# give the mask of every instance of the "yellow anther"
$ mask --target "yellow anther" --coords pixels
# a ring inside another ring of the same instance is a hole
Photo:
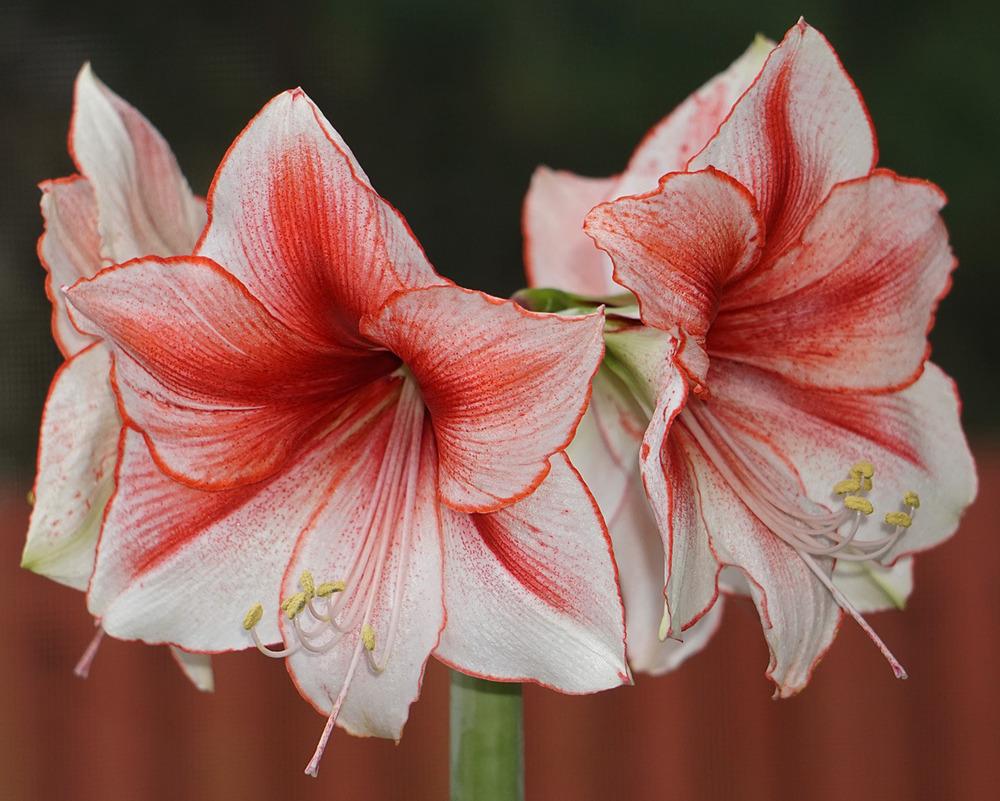
[[[897,512],[890,512],[885,515],[885,522],[892,526],[896,526],[905,528],[909,528],[912,522],[912,519],[910,515],[904,512],[895,511]]]
[[[315,585],[313,577],[309,570],[304,570],[299,579],[299,584],[303,591],[307,597],[307,600],[312,598],[315,594]]]
[[[346,587],[345,581],[334,581],[320,584],[316,589],[316,595],[319,597],[326,597],[338,592],[342,592]]]
[[[851,476],[859,479],[864,478],[871,479],[874,474],[874,467],[869,461],[863,460],[853,466],[850,471]]]
[[[293,619],[297,615],[304,609],[309,599],[304,592],[299,592],[287,598],[282,602],[281,607],[289,619]]]
[[[243,621],[243,626],[245,630],[250,631],[259,623],[262,618],[264,610],[262,604],[256,603],[247,613]]]
[[[368,652],[373,652],[376,646],[376,637],[375,632],[372,626],[366,623],[361,627],[361,638],[363,645]]]
[[[903,499],[904,504],[915,509],[920,507],[920,499],[917,493],[911,490],[906,492]]]
[[[858,479],[852,478],[850,479],[845,479],[838,482],[834,485],[834,492],[839,495],[846,495],[857,492],[861,489],[862,484]]]
[[[872,514],[874,510],[872,503],[867,499],[863,497],[854,495],[849,495],[843,499],[845,507],[851,510],[859,512],[866,515]]]
[[[861,490],[865,492],[870,492],[873,487],[873,483],[871,478],[862,477],[861,482]]]
[[[32,507],[34,507],[36,500],[36,496],[34,490],[28,490],[26,497],[27,504]]]

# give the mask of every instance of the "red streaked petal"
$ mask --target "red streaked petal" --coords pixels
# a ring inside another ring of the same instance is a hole
[[[165,256],[191,253],[205,220],[203,206],[192,194],[167,143],[155,128],[134,108],[112,92],[95,77],[88,63],[81,69],[76,82],[74,108],[70,132],[70,148],[79,170],[90,181],[96,196],[102,255],[110,262],[119,262],[149,254]]]
[[[696,337],[704,337],[714,319],[726,285],[739,278],[756,263],[761,243],[761,227],[753,199],[744,187],[725,174],[711,169],[697,173],[673,173],[663,177],[658,189],[645,196],[626,197],[596,207],[586,218],[585,230],[613,260],[616,279],[637,294],[644,323],[667,331],[677,325]]]
[[[113,474],[121,425],[109,381],[110,359],[107,348],[95,343],[63,364],[53,380],[42,417],[34,506],[22,560],[22,566],[76,589],[85,590],[94,565],[94,554],[105,505],[113,489]]]
[[[777,255],[794,242],[828,192],[837,183],[865,175],[873,168],[877,157],[874,134],[868,113],[858,92],[829,43],[819,32],[800,20],[768,58],[761,73],[702,152],[693,159],[687,169],[698,170],[712,165],[746,185],[755,198],[765,223],[768,255]]]
[[[342,690],[345,694],[336,722],[354,735],[400,738],[411,704],[418,695],[427,658],[437,644],[444,619],[440,517],[436,486],[436,460],[431,427],[424,424],[414,452],[389,452],[389,438],[404,434],[390,425],[389,415],[368,436],[364,449],[355,453],[342,481],[299,544],[285,581],[286,596],[296,592],[299,573],[309,569],[317,582],[334,579],[347,581],[345,593],[333,597],[343,604],[339,621],[345,630],[336,646],[322,655],[302,649],[288,659],[289,672],[301,694],[322,714],[329,714]],[[361,626],[368,603],[372,609],[367,619],[374,633],[373,660],[381,672],[374,669],[361,641]],[[382,472],[401,476],[382,494],[372,493]],[[317,648],[330,643],[335,635],[327,626],[324,634],[313,642]],[[287,643],[295,642],[293,627],[284,617],[281,622]],[[317,628],[317,622],[306,613],[302,625]],[[350,616],[354,602],[358,613],[352,622]],[[365,547],[372,546],[366,560]],[[371,514],[378,522],[370,525]]]
[[[496,513],[469,516],[444,508],[446,625],[435,655],[458,670],[496,680],[537,682],[564,692],[583,693],[609,688],[628,681],[625,659],[623,614],[610,541],[593,499],[563,453],[552,459],[552,470],[538,489],[527,498]]]
[[[938,300],[947,291],[955,262],[939,211],[944,202],[942,192],[929,183],[901,178],[888,171],[877,170],[871,176],[836,186],[803,232],[801,241],[766,271],[748,276],[744,285],[731,288],[709,336],[709,351],[713,358],[722,356],[781,373],[795,382],[818,387],[882,390],[904,385],[916,379],[929,349],[926,338]]]
[[[112,268],[70,290],[70,302],[116,344],[116,386],[129,421],[144,432],[161,467],[187,483],[208,488],[221,488],[262,478],[276,471],[303,439],[331,417],[346,396],[399,364],[390,354],[308,341],[271,316],[237,280],[206,258],[180,257],[169,260],[143,259]]]
[[[45,229],[38,242],[38,255],[48,274],[46,281],[46,292],[53,306],[52,317],[52,329],[54,338],[63,355],[68,358],[92,343],[94,338],[78,330],[67,317],[65,297],[60,290],[82,278],[93,276],[101,267],[100,242],[97,226],[97,209],[92,187],[83,176],[75,175],[67,178],[48,181],[41,184],[42,195],[40,203]]]
[[[668,173],[684,170],[689,160],[702,149],[713,136],[734,105],[758,75],[768,55],[775,46],[773,42],[759,35],[745,52],[724,71],[714,77],[689,96],[666,117],[650,130],[635,151],[615,190],[615,197],[652,191],[662,176]]]
[[[243,282],[268,310],[290,327],[310,337],[339,343],[357,340],[357,321],[364,313],[377,309],[391,293],[404,288],[448,283],[434,272],[401,215],[373,190],[341,138],[301,89],[281,94],[268,103],[233,143],[217,172],[208,197],[210,221],[198,252],[217,261]]]
[[[713,411],[732,434],[750,445],[770,450],[776,462],[794,467],[801,490],[814,502],[833,508],[839,503],[831,491],[834,483],[846,477],[850,466],[864,458],[877,466],[873,490],[868,494],[877,511],[862,528],[858,539],[878,539],[891,532],[881,524],[884,513],[900,510],[903,493],[916,490],[922,502],[911,527],[883,561],[930,548],[948,538],[956,529],[962,514],[975,497],[977,484],[974,464],[960,424],[959,403],[953,382],[934,364],[928,363],[920,379],[902,392],[877,394],[826,392],[795,387],[770,374],[720,360],[712,365]]]
[[[776,694],[783,698],[794,695],[807,684],[816,665],[830,646],[838,628],[841,612],[829,591],[820,582],[797,553],[767,529],[754,517],[700,450],[692,443],[684,449],[696,478],[700,512],[711,538],[712,547],[721,564],[738,568],[748,579],[751,594],[758,609],[771,656],[767,674],[776,685]],[[823,560],[822,566],[828,573],[832,566],[830,560]]]
[[[592,207],[608,199],[617,183],[617,178],[588,178],[564,171],[557,171],[543,166],[536,169],[525,198],[522,217],[525,267],[529,283],[533,287],[551,287],[586,295],[601,296],[620,292],[621,288],[612,279],[610,262],[583,233],[583,220]]]
[[[382,397],[357,405],[341,429],[309,445],[282,473],[268,480],[230,490],[209,492],[193,489],[170,479],[159,470],[140,434],[127,428],[123,434],[115,494],[112,498],[101,534],[96,565],[88,596],[88,607],[113,637],[173,644],[194,651],[213,652],[246,648],[253,644],[240,624],[247,610],[259,601],[268,611],[278,609],[283,579],[301,532],[309,530],[364,449],[367,434],[391,413],[397,382],[385,382]],[[258,625],[263,642],[275,642],[280,638],[276,614],[269,614]]]
[[[434,287],[398,294],[361,324],[363,333],[396,353],[416,378],[433,421],[439,456],[439,482],[442,501],[458,511],[492,511],[531,492],[549,471],[548,457],[569,445],[588,401],[590,382],[602,358],[603,314],[569,318],[529,312],[513,303],[455,287]]]

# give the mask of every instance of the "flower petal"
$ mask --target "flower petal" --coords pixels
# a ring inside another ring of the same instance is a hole
[[[592,207],[610,198],[618,178],[588,178],[565,171],[556,171],[543,166],[536,169],[524,201],[522,221],[525,267],[529,285],[536,287],[552,287],[585,295],[600,296],[621,292],[621,287],[612,280],[610,262],[583,233],[583,220]]]
[[[149,254],[165,256],[190,253],[204,224],[205,218],[203,206],[193,195],[168,145],[156,129],[138,111],[112,92],[96,78],[88,64],[81,69],[76,82],[74,108],[69,137],[71,152],[81,173],[90,181],[96,197],[102,256],[109,262],[119,262]]]
[[[442,509],[445,534],[445,588],[447,622],[435,655],[462,672],[502,681],[534,681],[564,692],[592,692],[629,682],[625,658],[623,614],[610,542],[596,505],[564,453],[553,457],[551,473],[531,496],[494,514],[468,515]]]
[[[901,392],[872,395],[805,390],[788,384],[772,374],[718,360],[713,366],[713,412],[736,437],[752,438],[773,452],[780,463],[794,466],[803,492],[814,502],[832,507],[837,503],[831,489],[857,460],[866,459],[877,467],[873,490],[867,494],[878,512],[861,528],[858,539],[878,539],[889,533],[880,520],[885,512],[901,510],[902,495],[909,490],[916,491],[922,500],[911,527],[884,560],[887,564],[903,555],[931,548],[955,532],[962,514],[975,497],[977,484],[974,464],[960,424],[958,400],[953,383],[939,368],[929,362],[920,380]]]
[[[216,173],[209,195],[209,223],[198,252],[217,261],[244,283],[272,314],[300,333],[316,339],[350,343],[357,340],[357,321],[365,312],[377,309],[391,293],[404,288],[449,283],[434,272],[401,215],[373,190],[345,144],[308,97],[300,89],[281,94],[268,103],[234,142]]]
[[[549,469],[548,457],[569,444],[587,405],[590,383],[601,361],[603,316],[599,313],[577,318],[531,313],[512,302],[453,287],[434,287],[395,295],[379,313],[363,320],[362,332],[398,355],[415,377],[431,414],[438,446],[441,500],[458,511],[492,511],[525,496],[541,483]]]
[[[709,347],[713,358],[723,356],[778,372],[797,382],[813,386],[882,390],[908,384],[918,376],[929,349],[926,337],[938,301],[947,290],[955,262],[939,212],[944,202],[943,193],[930,183],[902,178],[882,169],[868,177],[836,186],[805,229],[800,242],[768,270],[748,276],[744,286],[732,287],[712,328]]]
[[[389,455],[387,438],[398,434],[386,424],[372,430],[363,448],[355,452],[342,482],[300,543],[286,579],[285,593],[297,592],[296,579],[302,570],[310,570],[318,580],[346,579],[341,622],[345,630],[335,647],[322,655],[302,649],[288,659],[289,671],[301,694],[321,713],[329,714],[341,691],[346,692],[336,721],[351,734],[399,739],[411,704],[419,694],[426,660],[438,641],[444,619],[440,518],[436,489],[436,464],[432,430],[427,425],[410,465],[393,463],[411,458],[405,454]],[[372,492],[380,472],[394,469],[404,477],[397,483],[409,488],[389,498]],[[365,655],[361,623],[366,619],[375,637],[371,660]],[[315,643],[319,648],[334,640],[334,633],[328,629]],[[288,619],[281,619],[287,643],[295,641]],[[369,515],[374,511],[380,523],[373,529]],[[363,612],[370,604],[371,612],[367,619]]]
[[[826,39],[802,20],[794,26],[768,58],[761,73],[702,152],[691,161],[688,170],[700,170],[711,165],[732,176],[748,188],[757,201],[767,232],[766,253],[777,256],[794,241],[834,184],[865,175],[873,168],[877,158],[873,127],[859,93]]]
[[[107,269],[93,280],[81,282],[69,292],[71,303],[116,344],[116,385],[130,423],[145,433],[157,462],[170,474],[196,487],[223,488],[273,475],[310,432],[331,419],[343,399],[360,386],[393,370],[398,363],[392,356],[354,347],[325,345],[304,339],[271,316],[234,278],[217,265],[201,257],[180,257],[168,260],[144,259]]]
[[[867,613],[893,609],[903,609],[913,589],[913,557],[899,559],[892,567],[886,567],[870,562],[838,562],[833,573],[834,584],[840,589],[859,612]]]
[[[78,330],[66,315],[66,300],[60,288],[74,284],[78,279],[92,276],[101,268],[100,241],[98,229],[96,202],[91,184],[81,176],[76,175],[42,183],[41,211],[45,224],[45,230],[38,243],[38,255],[48,274],[46,281],[46,292],[53,306],[52,317],[52,330],[54,338],[63,355],[68,358],[91,344],[95,338]]]
[[[693,93],[648,132],[635,151],[613,194],[605,197],[618,197],[651,191],[666,173],[684,170],[689,160],[700,151],[714,135],[737,101],[759,74],[768,55],[776,44],[759,34],[745,52],[724,71],[714,77]]]
[[[271,611],[277,608],[284,575],[300,533],[309,528],[362,448],[364,434],[383,417],[399,382],[382,382],[380,391],[357,401],[341,428],[303,450],[284,471],[272,479],[226,491],[205,492],[176,483],[159,470],[139,433],[126,428],[116,477],[117,487],[104,523],[88,599],[89,608],[113,637],[171,644],[195,651],[212,652],[245,648],[252,643],[240,624],[247,610],[258,601]],[[259,626],[261,640],[271,643],[280,639],[276,615],[264,617]]]
[[[108,377],[111,365],[107,348],[98,343],[83,350],[64,364],[53,379],[42,420],[34,505],[21,566],[83,591],[93,571],[95,549],[104,509],[113,488],[113,474],[121,425]]]
[[[658,189],[646,195],[624,198],[598,206],[586,217],[585,230],[613,260],[616,280],[637,294],[644,323],[667,331],[678,325],[690,334],[703,339],[714,319],[726,285],[736,280],[757,262],[762,236],[761,225],[753,199],[746,189],[726,174],[711,169],[696,173],[673,173],[663,177]]]
[[[752,597],[758,609],[771,656],[767,676],[776,683],[776,695],[789,698],[808,684],[813,670],[833,641],[842,614],[831,595],[795,551],[767,529],[750,512],[700,450],[692,444],[684,449],[696,477],[700,510],[714,550],[721,564],[738,567],[748,579]],[[830,560],[823,560],[822,569],[831,570]]]
[[[170,648],[171,655],[186,677],[197,689],[203,692],[214,692],[214,674],[212,668],[211,657],[207,654],[189,652],[175,647]]]

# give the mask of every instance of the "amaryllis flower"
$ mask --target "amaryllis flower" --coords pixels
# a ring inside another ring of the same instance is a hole
[[[948,538],[975,493],[975,471],[959,422],[958,400],[952,382],[928,360],[927,339],[936,304],[948,288],[954,261],[939,212],[945,197],[934,185],[877,168],[874,132],[861,98],[825,38],[802,21],[791,29],[706,147],[681,171],[663,175],[656,190],[599,205],[586,218],[586,230],[614,262],[615,279],[637,295],[643,322],[664,333],[656,347],[633,348],[634,331],[608,337],[608,350],[651,419],[639,453],[643,480],[664,541],[667,582],[662,634],[674,637],[708,614],[718,599],[720,571],[728,565],[740,571],[758,608],[772,656],[768,672],[783,697],[803,688],[846,611],[866,630],[901,677],[903,670],[831,577],[835,562],[873,571]]]
[[[583,231],[583,218],[596,204],[625,195],[655,188],[661,175],[681,169],[707,143],[735,103],[757,75],[774,44],[759,36],[738,60],[691,95],[646,135],[621,175],[596,180],[542,167],[536,169],[524,206],[525,263],[529,280],[534,287],[552,287],[583,295],[609,296],[626,290],[613,280],[611,261]],[[568,452],[597,498],[608,522],[620,571],[627,618],[629,662],[633,669],[654,673],[670,670],[704,647],[721,619],[721,601],[681,640],[659,640],[658,631],[663,609],[661,592],[664,582],[661,539],[642,487],[637,452],[649,419],[608,363],[595,376],[590,407]],[[633,309],[615,308],[615,316],[637,316]]]
[[[173,255],[191,253],[205,222],[204,203],[193,196],[166,141],[140,113],[101,83],[86,64],[77,77],[68,145],[79,174],[43,182],[41,207],[46,229],[38,243],[39,256],[48,273],[45,287],[52,302],[52,334],[66,360],[53,380],[43,414],[32,515],[21,565],[73,588],[85,591],[93,569],[96,545],[104,508],[113,488],[113,473],[121,424],[109,382],[110,352],[100,337],[79,331],[69,318],[60,288],[97,273],[102,267],[145,254]],[[196,687],[208,690],[213,686],[209,657],[173,650],[173,654]],[[100,629],[76,671],[85,676],[102,634]]]
[[[498,680],[532,680],[570,692],[594,691],[627,682],[622,609],[609,538],[594,500],[564,453],[587,404],[590,381],[602,357],[602,315],[567,318],[529,313],[515,304],[452,286],[434,272],[400,214],[377,194],[344,142],[305,95],[299,89],[275,97],[236,140],[220,166],[209,195],[209,224],[193,258],[137,259],[78,283],[68,294],[80,317],[114,343],[114,386],[129,426],[120,443],[117,486],[104,526],[88,603],[111,634],[212,652],[245,648],[253,642],[266,654],[285,658],[297,688],[329,721],[308,771],[312,773],[335,722],[354,733],[398,738],[430,653],[461,671]]]

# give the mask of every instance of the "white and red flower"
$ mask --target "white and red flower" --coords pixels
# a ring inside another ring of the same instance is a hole
[[[232,144],[208,194],[209,222],[194,257],[166,259],[142,258],[110,268],[68,291],[80,322],[114,343],[114,386],[128,425],[121,439],[116,489],[102,532],[88,603],[113,635],[210,652],[257,646],[286,660],[299,691],[329,720],[308,772],[312,772],[335,722],[354,733],[398,738],[430,653],[462,671],[499,680],[532,680],[570,692],[596,691],[628,681],[621,600],[609,539],[597,506],[563,451],[578,426],[602,352],[601,314],[564,318],[527,312],[514,304],[455,287],[435,273],[401,215],[376,193],[345,143],[306,96],[298,89],[273,99]]]
[[[96,544],[105,507],[113,488],[113,474],[121,423],[109,381],[110,353],[100,337],[80,331],[70,320],[60,288],[94,275],[105,266],[145,254],[173,255],[191,253],[205,222],[204,203],[192,194],[167,143],[145,117],[101,83],[86,64],[77,76],[68,146],[79,173],[42,183],[41,209],[46,228],[38,244],[39,257],[48,274],[45,287],[52,304],[52,334],[66,360],[52,382],[42,419],[33,510],[21,565],[73,588],[85,591],[93,569]],[[213,685],[209,657],[173,650],[173,655],[198,689],[209,690]],[[85,675],[101,635],[100,630],[77,670]]]
[[[875,136],[861,97],[826,40],[802,21],[791,29],[706,145],[684,168],[665,174],[651,191],[600,204],[586,217],[586,231],[613,260],[615,280],[636,294],[643,323],[661,332],[661,338],[624,329],[608,336],[607,349],[650,421],[640,449],[640,471],[665,544],[665,604],[661,635],[676,636],[710,614],[718,602],[720,572],[732,566],[758,607],[772,656],[768,672],[783,697],[800,690],[832,640],[844,611],[855,617],[885,653],[898,676],[905,673],[857,611],[890,606],[909,590],[909,567],[902,557],[933,546],[953,533],[976,488],[975,470],[960,426],[958,399],[951,381],[928,360],[927,334],[955,263],[939,213],[944,197],[935,186],[876,168]],[[868,520],[873,506],[889,514]]]

